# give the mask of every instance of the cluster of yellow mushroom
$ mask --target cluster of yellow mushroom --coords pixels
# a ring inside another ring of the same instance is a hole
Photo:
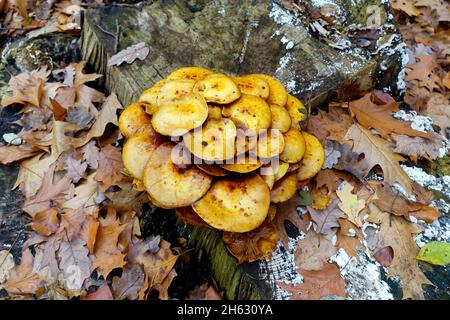
[[[298,183],[314,176],[322,167],[325,155],[323,147],[317,138],[301,129],[307,121],[307,110],[297,98],[287,93],[282,83],[270,76],[262,74],[252,74],[233,78],[201,67],[186,67],[174,71],[142,93],[138,101],[125,108],[119,119],[119,129],[127,140],[123,148],[123,162],[127,173],[133,177],[135,188],[147,191],[150,201],[156,206],[163,208],[183,208],[199,216],[212,227],[229,232],[246,232],[256,229],[267,219],[273,219],[273,204],[287,201],[295,195]]]

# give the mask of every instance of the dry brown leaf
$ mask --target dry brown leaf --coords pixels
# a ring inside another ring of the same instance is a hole
[[[340,210],[338,206],[339,202],[336,198],[323,210],[316,210],[311,207],[307,208],[310,214],[312,222],[314,222],[313,227],[315,231],[319,234],[327,236],[335,234],[336,228],[340,226],[337,219],[340,218],[345,217],[345,214]]]
[[[133,63],[136,59],[143,60],[148,56],[149,50],[145,42],[140,42],[124,49],[112,56],[108,61],[107,66],[120,66],[124,61],[128,64]]]
[[[91,267],[91,261],[88,256],[89,252],[85,246],[85,242],[79,239],[71,241],[63,241],[61,244],[57,254],[59,261],[59,267],[63,272],[67,289],[72,290],[80,290],[82,287],[85,279],[89,278],[93,269]]]
[[[297,194],[287,201],[278,204],[277,209],[277,213],[275,217],[275,223],[276,223],[279,235],[284,248],[288,250],[289,238],[286,232],[285,225],[286,220],[290,221],[298,230],[306,233],[310,220],[308,215],[300,216],[297,210],[298,204],[300,200],[300,196]]]
[[[359,124],[369,129],[376,129],[382,137],[389,138],[391,133],[402,134],[427,138],[432,138],[430,134],[412,129],[410,123],[393,118],[392,112],[398,110],[398,105],[393,98],[380,91],[375,90],[371,93],[367,93],[363,98],[349,102],[349,108],[356,118]]]
[[[412,237],[412,235],[423,231],[419,226],[406,220],[402,217],[395,216],[385,212],[380,211],[374,204],[368,204],[371,212],[367,221],[380,225],[379,235],[378,250],[387,246],[392,247],[394,254],[392,262],[388,269],[388,277],[398,275],[402,279],[403,295],[403,299],[411,298],[414,299],[424,299],[422,288],[422,284],[432,284],[425,276],[419,267],[416,259],[419,249]]]
[[[442,146],[442,140],[441,136],[437,134],[433,134],[431,139],[427,139],[420,137],[411,137],[404,135],[400,135],[396,137],[396,147],[393,151],[401,154],[409,156],[413,161],[417,162],[417,158],[425,158],[429,160],[434,160],[439,157],[440,153],[440,149]]]
[[[367,175],[374,166],[379,165],[383,171],[385,181],[391,185],[392,185],[396,182],[400,183],[408,193],[412,194],[412,181],[409,177],[403,170],[398,162],[406,160],[401,156],[390,151],[391,143],[373,134],[368,130],[357,124],[355,124],[347,130],[346,139],[353,140],[353,151],[360,154],[364,153],[365,157],[361,162],[365,163],[367,169],[364,174]]]
[[[87,212],[91,212],[95,210],[96,202],[96,198],[99,192],[98,188],[98,184],[94,177],[96,173],[94,172],[88,176],[85,182],[77,186],[74,191],[75,195],[74,197],[70,199],[63,203],[61,207],[64,209],[82,209]]]
[[[87,215],[84,221],[80,231],[79,234],[80,239],[84,240],[88,249],[90,253],[94,253],[94,247],[96,239],[99,226],[99,221],[92,215]]]
[[[39,152],[41,152],[41,150],[35,147],[31,147],[25,144],[18,146],[11,145],[5,146],[0,147],[0,163],[5,165],[8,164],[29,158],[35,155]]]
[[[144,285],[145,276],[141,266],[137,264],[130,265],[126,265],[123,270],[121,277],[115,276],[112,280],[112,286],[115,299],[122,300],[133,300],[138,299],[139,293],[142,289]]]
[[[53,164],[49,169],[44,175],[42,185],[39,190],[35,197],[27,199],[23,204],[22,209],[32,217],[34,217],[36,213],[50,208],[53,203],[61,203],[66,200],[67,196],[66,192],[70,188],[71,184],[70,179],[66,177],[61,178],[57,183],[53,184],[55,166]]]
[[[59,228],[59,224],[58,211],[54,208],[49,208],[42,211],[36,213],[33,218],[31,225],[32,229],[41,235],[47,237],[56,232]]]
[[[278,282],[277,285],[282,289],[292,294],[289,300],[317,300],[326,296],[339,296],[344,297],[346,296],[344,280],[341,278],[339,269],[336,265],[327,263],[321,270],[304,270],[300,269],[298,270],[304,278],[304,282],[296,285],[290,285]]]
[[[357,251],[357,247],[363,247],[361,240],[363,239],[362,233],[360,229],[346,219],[338,219],[340,226],[337,236],[336,247],[344,249],[349,256],[352,256],[359,260],[359,255]],[[350,231],[352,228],[354,232],[354,236],[349,236]]]
[[[420,61],[413,64],[406,65],[406,74],[405,81],[411,81],[415,80],[419,81],[419,85],[424,87],[431,91],[440,89],[442,85],[440,77],[438,75],[436,70],[439,69],[439,65],[437,63],[436,56],[430,55],[416,55],[415,59]]]
[[[15,294],[19,295],[24,294],[34,294],[40,287],[42,282],[39,276],[33,270],[33,264],[34,258],[29,249],[27,247],[22,253],[22,259],[20,264],[11,269],[8,279],[3,285],[4,289],[10,294]]]
[[[221,296],[213,286],[209,286],[208,283],[204,283],[204,284],[196,286],[193,290],[190,291],[188,295],[187,300],[222,300]]]
[[[95,175],[95,180],[101,183],[101,188],[103,192],[111,186],[116,185],[122,180],[124,176],[121,172],[124,168],[122,161],[122,155],[120,149],[117,148],[111,145],[109,145],[101,149],[98,165],[98,168]]]
[[[391,191],[389,187],[380,185],[376,190],[376,194],[377,198],[372,201],[382,211],[394,214],[398,216],[403,216],[408,219],[412,216],[419,220],[422,220],[428,223],[431,223],[441,216],[438,210],[425,204],[409,200],[405,198],[399,194],[394,195]]]
[[[88,164],[84,162],[83,163],[79,160],[75,159],[71,156],[69,156],[66,160],[64,170],[65,168],[66,172],[65,176],[70,179],[73,183],[77,183],[81,179],[85,177]]]
[[[344,112],[341,108],[331,108],[329,114],[319,109],[319,113],[317,115],[313,115],[308,118],[307,131],[313,134],[320,140],[322,144],[326,144],[326,140],[331,140],[335,141],[340,142],[344,141],[344,137],[347,130],[351,125],[353,121],[348,113]]]
[[[295,253],[295,263],[298,269],[309,270],[321,270],[327,262],[330,257],[336,253],[337,249],[332,243],[330,237],[326,237],[319,234],[312,230],[309,230],[304,239],[299,240],[297,246]]]
[[[9,96],[4,96],[1,102],[1,106],[7,106],[15,103],[22,104],[26,104],[28,103],[38,107],[40,106],[40,101],[43,94],[44,86],[45,83],[49,74],[49,72],[46,67],[36,70],[33,71],[21,73],[11,78],[8,83],[8,90],[12,94]]]
[[[64,239],[68,241],[72,241],[79,233],[81,229],[86,217],[84,211],[81,209],[65,209],[63,213],[60,216],[60,227],[57,233]]]
[[[378,249],[373,255],[374,259],[382,265],[386,267],[388,267],[391,265],[394,255],[394,253],[392,247],[389,246]]]
[[[119,250],[118,245],[119,235],[125,228],[127,224],[120,224],[120,222],[113,207],[109,206],[108,208],[106,217],[99,220],[100,224],[98,230],[94,248],[93,263],[93,270],[98,269],[100,274],[106,279],[106,278],[111,271],[116,268],[122,268],[126,263],[124,259],[125,255]]]

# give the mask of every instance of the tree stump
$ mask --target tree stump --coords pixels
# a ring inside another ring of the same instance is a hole
[[[103,81],[106,91],[115,92],[125,106],[137,100],[141,92],[176,69],[185,66],[203,66],[217,71],[236,75],[259,72],[274,75],[283,82],[289,91],[311,106],[319,104],[341,86],[370,88],[373,84],[371,76],[376,71],[377,61],[365,58],[351,52],[344,53],[312,36],[299,17],[271,0],[252,1],[248,0],[236,2],[231,0],[199,1],[154,1],[132,6],[118,6],[106,7],[100,10],[87,10],[85,17],[82,39],[83,58],[93,70],[104,75]],[[275,297],[275,277],[267,262],[237,265],[236,259],[229,254],[217,230],[194,227],[187,228],[178,224],[178,229],[183,228],[189,237],[189,243],[207,257],[218,285],[227,299],[269,299]],[[110,67],[106,66],[108,59],[118,51],[143,41],[151,48],[146,60]],[[367,12],[358,7],[346,13],[349,20],[363,23],[367,17],[360,13]],[[379,4],[381,1],[362,1],[360,5]],[[396,65],[399,60],[391,59]]]

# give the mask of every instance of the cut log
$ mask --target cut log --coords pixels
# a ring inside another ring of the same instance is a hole
[[[84,59],[93,70],[103,74],[106,91],[115,92],[124,105],[137,100],[141,92],[177,68],[185,66],[202,66],[229,74],[242,74],[259,72],[274,75],[283,82],[289,91],[313,106],[322,102],[340,86],[363,86],[365,90],[373,85],[371,75],[375,70],[377,62],[351,52],[343,53],[312,36],[299,17],[291,13],[278,4],[269,0],[236,2],[231,0],[215,1],[155,1],[134,6],[114,6],[86,12],[83,29],[82,50]],[[230,255],[221,239],[221,233],[215,230],[195,227],[187,229],[190,245],[196,248],[200,254],[206,254],[216,280],[226,299],[266,299],[279,297],[276,293],[276,281],[285,261],[256,263],[237,265],[235,258]],[[146,60],[137,60],[129,65],[107,67],[108,59],[118,51],[143,41],[151,48]],[[359,21],[361,16],[353,20]]]

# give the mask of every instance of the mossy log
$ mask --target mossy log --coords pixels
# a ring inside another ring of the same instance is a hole
[[[367,89],[373,85],[371,76],[377,64],[374,60],[364,59],[356,55],[342,53],[311,36],[299,19],[271,0],[252,1],[248,0],[236,2],[231,0],[200,1],[157,1],[142,3],[135,6],[115,6],[86,11],[82,39],[83,58],[91,69],[104,75],[103,81],[106,91],[115,92],[124,105],[137,100],[141,92],[177,68],[192,65],[205,67],[229,74],[242,74],[260,72],[274,75],[284,83],[290,91],[307,103],[313,105],[323,102],[329,95],[342,85],[362,85]],[[196,227],[186,229],[189,235],[189,243],[200,252],[206,254],[216,280],[226,299],[268,299],[274,297],[275,281],[260,276],[264,263],[237,265],[236,260],[227,251],[218,231]],[[141,41],[145,41],[151,51],[145,60],[111,67],[106,66],[108,59],[117,52]],[[263,273],[270,276],[271,269]]]

